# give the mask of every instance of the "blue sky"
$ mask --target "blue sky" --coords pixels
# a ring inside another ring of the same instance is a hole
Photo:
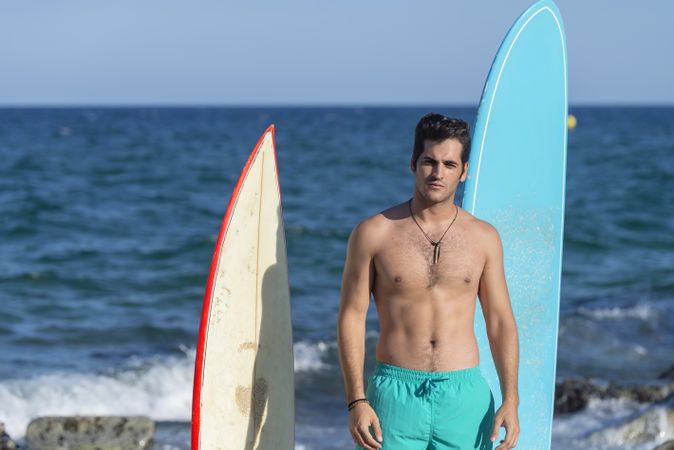
[[[159,105],[324,104],[477,104],[491,61],[509,26],[532,1],[356,1],[326,2],[305,0],[233,2],[221,1],[131,0],[97,1],[93,0],[21,1],[3,3],[0,12],[0,105],[155,104]],[[569,99],[572,104],[674,104],[674,25],[674,2],[667,0],[640,2],[597,0],[558,0],[567,32],[569,72]]]

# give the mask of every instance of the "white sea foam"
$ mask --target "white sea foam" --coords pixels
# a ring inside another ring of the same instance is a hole
[[[307,371],[315,371],[329,368],[336,363],[336,357],[332,354],[337,352],[337,341],[325,341],[321,340],[316,342],[304,341],[299,341],[294,344],[294,368],[296,372]],[[366,333],[366,340],[373,339],[378,339],[379,333],[374,330],[368,330]]]
[[[182,356],[160,357],[139,361],[131,361],[125,369],[98,373],[54,373],[27,379],[8,380],[0,383],[0,417],[5,422],[8,433],[13,437],[21,439],[30,420],[38,416],[63,415],[146,415],[158,420],[171,420],[186,421],[190,419],[194,356],[193,350]]]
[[[314,342],[301,341],[294,343],[294,370],[297,372],[304,371],[319,370],[328,366],[324,361],[325,356],[331,344],[323,341]]]
[[[597,308],[579,307],[578,312],[583,315],[598,320],[615,320],[634,319],[647,320],[652,318],[655,314],[654,308],[650,305],[645,303],[640,303],[629,307],[615,307]]]
[[[20,438],[25,434],[26,427],[30,420],[38,416],[59,415],[146,415],[156,420],[169,421],[190,421],[195,353],[195,349],[183,349],[184,355],[155,357],[142,359],[135,358],[127,362],[123,367],[92,373],[52,373],[31,378],[0,381],[0,421],[4,422],[11,437]],[[326,366],[324,359],[327,352],[337,343],[320,341],[316,342],[301,341],[294,344],[294,366],[296,372],[320,370]]]

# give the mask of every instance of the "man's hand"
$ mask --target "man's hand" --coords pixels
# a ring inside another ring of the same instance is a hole
[[[375,450],[380,449],[382,445],[373,438],[370,433],[369,428],[371,425],[378,441],[382,442],[383,440],[381,428],[379,420],[373,408],[367,402],[360,402],[353,407],[349,414],[349,429],[355,443],[360,446],[368,450]]]
[[[497,439],[500,426],[504,426],[506,430],[506,435],[495,450],[506,450],[515,448],[520,430],[517,409],[517,403],[505,401],[495,414],[494,423],[491,439],[493,443]]]

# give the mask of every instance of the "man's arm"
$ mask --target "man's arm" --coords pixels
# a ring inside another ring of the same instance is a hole
[[[343,274],[339,314],[337,326],[338,350],[346,394],[346,403],[365,397],[363,377],[364,364],[366,316],[369,305],[374,279],[373,252],[374,235],[373,224],[370,218],[355,227],[349,238]],[[362,402],[355,405],[349,416],[349,428],[355,442],[366,449],[377,449],[382,446],[370,436],[369,427],[373,427],[377,439],[381,440],[381,431],[379,421],[375,413],[368,404]]]
[[[507,287],[504,270],[504,263],[502,242],[497,231],[492,225],[486,224],[485,234],[486,252],[486,261],[480,281],[478,293],[486,324],[487,333],[492,354],[498,374],[503,399],[503,403],[495,418],[492,440],[495,440],[499,429],[502,424],[506,427],[506,437],[497,450],[512,448],[516,443],[519,432],[519,424],[517,414],[517,408],[519,404],[518,383],[518,368],[519,360],[518,335]]]

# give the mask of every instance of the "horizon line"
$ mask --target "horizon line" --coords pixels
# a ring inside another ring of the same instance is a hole
[[[420,103],[403,102],[379,103],[375,102],[367,103],[325,102],[307,103],[295,102],[280,103],[276,102],[268,103],[257,102],[237,103],[164,102],[132,102],[126,103],[104,102],[96,103],[92,102],[66,103],[37,103],[29,102],[27,103],[0,103],[0,109],[83,109],[87,108],[98,109],[139,109],[143,108],[152,109],[242,109],[275,108],[293,109],[310,108],[322,109],[333,108],[406,108],[434,107],[472,109],[477,109],[479,104],[460,103],[418,102]],[[674,103],[620,102],[569,102],[569,108],[668,108],[674,108]]]

